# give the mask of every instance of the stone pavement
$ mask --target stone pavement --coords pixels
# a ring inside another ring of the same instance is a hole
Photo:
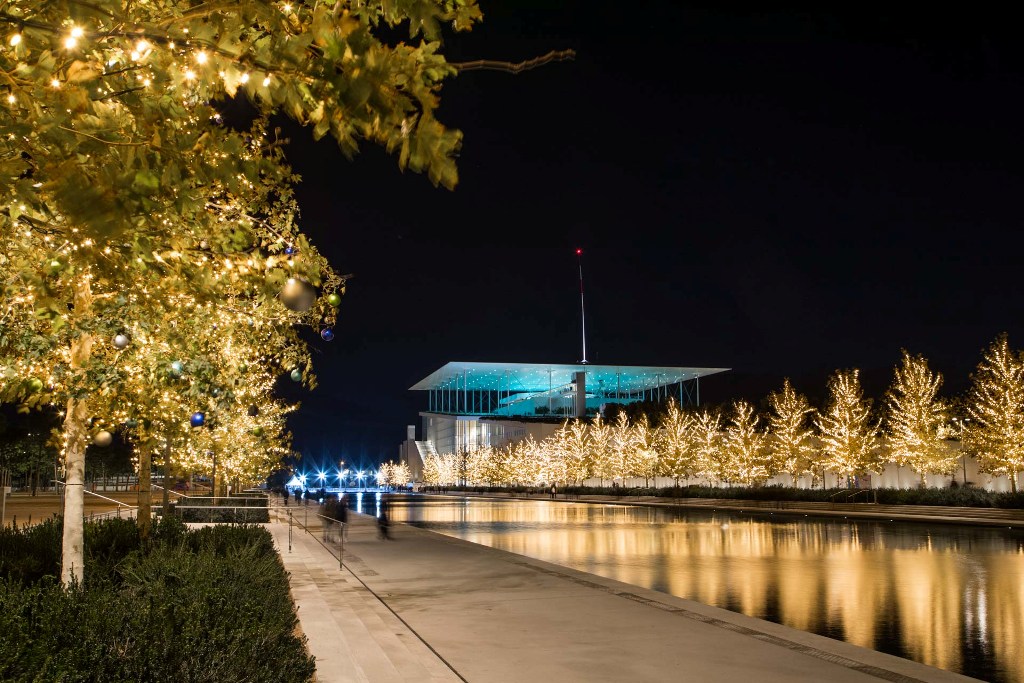
[[[290,577],[292,595],[297,605],[301,628],[307,638],[309,651],[316,657],[318,683],[396,681],[458,682],[459,678],[390,611],[348,571],[341,572],[336,556],[318,541],[320,525],[311,519],[310,527],[315,527],[317,536],[308,535],[298,523],[292,528],[291,551],[289,547],[287,518],[279,512],[275,516],[279,521],[268,525]],[[296,514],[296,520],[301,523],[304,515]],[[318,508],[311,507],[308,512],[311,516]],[[375,530],[370,526],[371,537]]]
[[[973,679],[754,618],[404,525],[393,525],[394,541],[378,541],[373,518],[350,513],[351,529],[344,553],[346,572],[339,571],[336,556],[318,542],[319,530],[311,507],[310,526],[316,537],[294,527],[291,554],[287,547],[288,523],[270,524],[289,573],[302,627],[317,661],[319,681],[463,680],[476,682],[533,681],[625,681],[776,682],[805,681],[868,682],[968,681]]]

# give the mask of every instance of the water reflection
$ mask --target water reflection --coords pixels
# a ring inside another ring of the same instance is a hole
[[[755,616],[987,680],[1024,682],[1024,660],[1017,649],[1024,629],[1024,532],[1018,530],[787,517],[703,511],[679,512],[650,508],[534,501],[492,501],[449,499],[398,499],[392,506],[392,518],[479,543]]]

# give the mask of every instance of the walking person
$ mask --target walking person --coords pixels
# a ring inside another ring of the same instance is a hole
[[[346,502],[343,496],[340,500],[341,504],[337,507],[339,520],[342,524],[342,534],[343,540],[347,540],[348,534],[348,514]]]
[[[551,499],[554,500],[556,495],[556,486],[553,484],[550,489]]]
[[[379,538],[382,540],[389,540],[389,521],[386,507],[382,505],[378,518],[378,524]]]
[[[289,495],[289,491],[287,487],[283,487],[281,494],[283,499],[284,506],[287,506],[288,504]]]

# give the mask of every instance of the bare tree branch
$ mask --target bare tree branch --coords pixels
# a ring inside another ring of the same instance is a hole
[[[569,61],[574,60],[576,53],[571,49],[552,51],[539,57],[516,63],[505,61],[484,59],[465,62],[454,62],[450,64],[460,72],[464,71],[483,70],[502,71],[514,74],[518,74],[553,62]]]

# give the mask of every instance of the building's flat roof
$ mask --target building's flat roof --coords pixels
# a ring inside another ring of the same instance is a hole
[[[588,389],[602,385],[609,391],[634,392],[670,385],[726,371],[730,368],[713,368],[572,364],[458,362],[449,362],[412,386],[409,390],[435,390],[453,388],[472,391],[537,392],[564,385],[573,381],[575,372],[583,371],[587,373],[586,382]]]

